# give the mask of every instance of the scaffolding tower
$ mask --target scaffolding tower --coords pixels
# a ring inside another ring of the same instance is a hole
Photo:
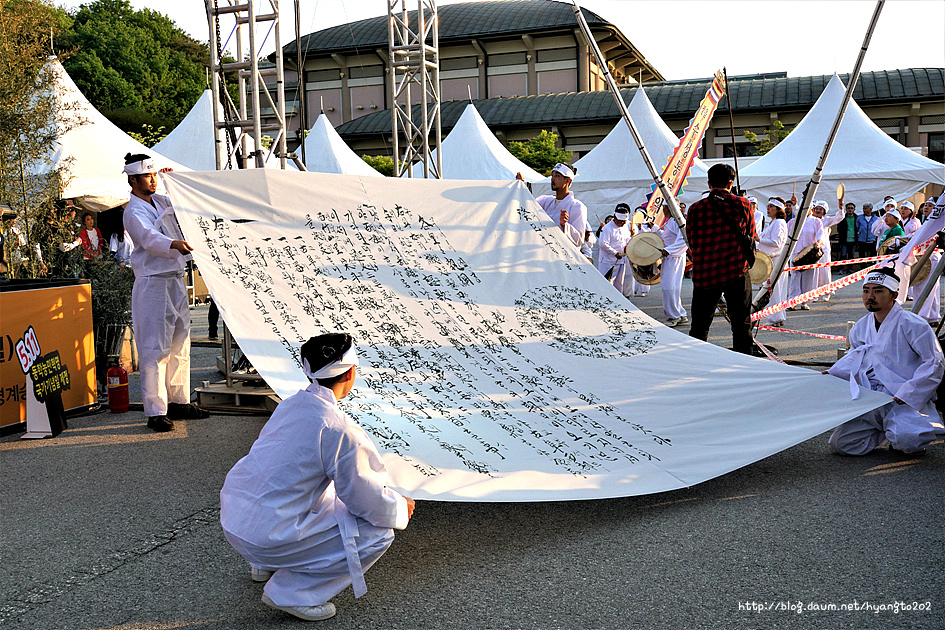
[[[437,6],[435,0],[417,0],[417,12],[408,13],[405,0],[388,0],[388,16],[389,48],[388,52],[389,94],[392,117],[393,146],[395,175],[399,177],[405,173],[412,178],[414,163],[422,163],[424,178],[439,178],[442,172],[441,131]],[[415,17],[413,28],[410,22],[411,13]],[[419,93],[419,102],[412,101]],[[401,136],[404,142],[401,156]],[[435,149],[435,161],[432,153]]]
[[[220,108],[214,107],[215,150],[218,170],[232,169],[235,161],[237,168],[246,168],[251,164],[261,169],[274,153],[279,159],[281,168],[286,169],[286,160],[293,158],[286,151],[286,129],[283,58],[280,37],[279,0],[205,0],[210,33],[211,75],[211,88],[214,103],[222,103],[222,120]],[[273,67],[259,68],[260,54],[271,35],[275,49],[275,63]],[[235,72],[237,81],[237,103],[234,103],[226,87],[227,73],[232,77]],[[235,44],[236,60],[224,62],[224,52],[231,44]],[[275,75],[275,99],[264,79]],[[263,122],[262,109],[271,109],[274,122]],[[261,141],[264,134],[274,138],[268,150],[263,147]],[[227,38],[223,41],[221,25],[225,21],[230,28]],[[257,4],[262,5],[266,13],[257,12]],[[264,28],[266,33],[260,42],[258,35]],[[250,146],[250,135],[256,142]]]

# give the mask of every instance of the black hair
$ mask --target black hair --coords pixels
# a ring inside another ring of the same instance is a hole
[[[346,333],[327,333],[309,339],[301,348],[301,356],[308,362],[310,371],[314,372],[342,358],[353,345],[353,339],[351,335]],[[347,372],[337,376],[325,379],[318,379],[318,383],[323,386],[328,387],[344,379]]]
[[[720,163],[712,166],[708,171],[708,183],[713,187],[717,188],[726,186],[735,180],[735,170],[729,165]]]
[[[86,210],[81,217],[81,221],[84,225],[85,216],[90,216],[92,217],[94,222],[94,216],[91,212],[87,211]]]
[[[614,211],[615,213],[623,211],[628,213],[632,213],[633,211],[628,204],[624,203],[618,203]]]
[[[895,273],[894,268],[890,267],[880,267],[876,269],[873,271],[879,273],[892,277],[896,282],[901,280],[899,276]]]
[[[127,153],[124,158],[126,165],[141,161],[143,160],[150,159],[150,156],[143,154],[135,154]]]

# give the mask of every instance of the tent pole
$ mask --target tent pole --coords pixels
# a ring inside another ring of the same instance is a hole
[[[783,272],[787,262],[791,258],[802,227],[809,213],[809,210],[822,178],[822,171],[839,129],[859,77],[864,58],[884,4],[886,0],[877,0],[877,3],[845,92],[844,96],[816,167],[805,189],[800,207],[795,217],[795,222],[785,247],[776,260],[768,291],[761,292],[753,305],[753,312],[763,309],[770,301],[770,294]]]
[[[677,200],[663,180],[660,174],[655,168],[639,134],[630,116],[629,111],[610,72],[606,62],[576,0],[572,0],[575,16],[587,43],[593,52],[599,68],[603,73],[609,89],[617,104],[618,109],[627,125],[640,152],[643,160],[661,193],[664,201],[670,210],[688,247],[688,236],[686,230],[686,221],[680,210]]]

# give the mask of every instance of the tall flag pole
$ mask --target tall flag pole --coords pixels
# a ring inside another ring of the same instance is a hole
[[[643,160],[655,182],[656,186],[669,206],[672,215],[677,222],[681,233],[688,246],[688,238],[686,232],[685,219],[680,210],[677,201],[656,169],[630,116],[629,111],[611,74],[608,66],[584,17],[577,0],[573,0],[573,10],[580,28],[587,43],[593,52],[598,66],[604,77],[609,89],[617,104],[618,109],[627,125],[641,154]]]
[[[730,128],[732,148],[734,164],[734,168],[736,176],[736,184],[738,191],[738,195],[744,195],[740,182],[739,172],[737,160],[737,146],[735,140],[735,130],[734,126],[732,102],[730,91],[730,86],[727,74],[727,68],[723,66],[723,73],[725,81],[725,93],[727,106],[730,122]]]
[[[809,210],[822,178],[822,171],[841,124],[859,77],[864,58],[884,4],[886,0],[878,0],[846,89],[844,96],[816,167],[804,191],[801,205],[795,218],[795,222],[786,245],[777,259],[774,266],[775,271],[771,278],[769,289],[761,292],[753,305],[753,312],[764,308],[770,299],[770,293],[784,270],[787,261],[791,258],[802,227],[808,215]]]

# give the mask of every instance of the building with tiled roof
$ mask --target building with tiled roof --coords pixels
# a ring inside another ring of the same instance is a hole
[[[945,68],[913,68],[862,73],[853,94],[854,100],[880,128],[901,143],[939,161],[945,159]],[[586,91],[510,98],[480,99],[474,102],[484,121],[503,140],[521,140],[535,136],[542,128],[558,132],[561,145],[579,156],[593,148],[617,123],[620,116],[610,93],[605,91]],[[729,78],[739,155],[750,154],[752,148],[741,132],[748,130],[762,135],[776,119],[789,127],[799,122],[818,98],[830,79],[830,75],[789,77],[784,72]],[[644,85],[648,97],[659,114],[676,133],[681,134],[712,81],[708,79],[648,83]],[[357,152],[390,154],[391,116],[389,111],[379,111],[338,126],[338,132]],[[724,98],[706,136],[703,157],[713,158],[731,156],[731,134],[726,109],[727,103]],[[442,103],[442,121],[444,133],[449,132],[468,100]],[[635,88],[622,89],[625,102],[629,103]],[[849,75],[839,75],[846,83]]]

